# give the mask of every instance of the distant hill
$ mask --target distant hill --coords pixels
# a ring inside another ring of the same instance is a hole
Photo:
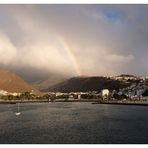
[[[28,84],[22,79],[17,75],[14,73],[7,71],[5,71],[1,70],[0,73],[0,89],[10,92],[18,92],[16,93],[21,92],[21,93],[24,92],[29,91],[29,92],[33,90],[35,92],[33,93],[40,94],[40,93],[37,89],[32,86]]]
[[[76,77],[69,79],[56,85],[52,86],[47,89],[41,90],[45,92],[51,91],[60,92],[76,92],[83,91],[81,92],[92,91],[102,91],[100,90],[105,89],[114,90],[112,89],[118,90],[118,89],[126,87],[130,85],[131,84],[120,81],[104,77]]]
[[[62,75],[58,76],[60,75],[53,75],[49,76],[49,78],[45,80],[36,82],[32,84],[31,85],[39,90],[43,90],[55,85],[60,83],[66,80],[67,78],[64,76],[60,76]]]

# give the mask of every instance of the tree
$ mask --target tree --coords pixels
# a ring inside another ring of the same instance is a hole
[[[12,95],[8,95],[7,98],[8,96],[8,100],[13,100],[14,98],[14,96]]]
[[[118,99],[120,99],[120,96],[116,93],[114,93],[113,96],[113,98]]]
[[[3,100],[8,100],[8,96],[6,95],[2,95],[1,98]]]
[[[22,99],[29,100],[33,99],[33,95],[29,92],[25,92],[21,94],[20,97]]]
[[[49,94],[45,94],[45,96],[44,94],[42,98],[48,101],[50,99],[50,95]]]
[[[55,102],[53,101],[56,100],[56,95],[50,95],[50,98],[51,102]]]
[[[148,96],[148,90],[145,90],[143,94],[141,95],[144,96]]]

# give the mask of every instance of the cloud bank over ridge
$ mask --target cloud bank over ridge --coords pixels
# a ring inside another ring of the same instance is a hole
[[[140,75],[148,75],[148,69],[146,65],[148,52],[147,48],[148,32],[148,18],[147,14],[148,10],[148,5],[0,5],[0,55],[1,53],[0,64],[1,68],[12,70],[21,75],[28,81],[33,81],[47,77],[51,74],[72,76],[83,75],[115,75],[121,73],[130,73]]]

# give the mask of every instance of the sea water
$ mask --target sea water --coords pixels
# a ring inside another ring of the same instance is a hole
[[[109,144],[115,144],[122,143],[129,144],[144,143],[148,143],[148,106],[121,105],[113,105],[105,104],[107,105],[99,104],[93,104],[90,102],[64,102],[62,103],[59,102],[55,103],[28,103],[20,104],[20,109],[21,115],[16,117],[15,113],[17,112],[17,104],[0,104],[0,144],[7,143],[7,144],[14,143],[19,144],[23,143],[27,144],[31,143],[38,144],[36,143],[59,144]]]

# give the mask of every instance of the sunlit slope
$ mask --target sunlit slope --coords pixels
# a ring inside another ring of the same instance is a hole
[[[37,89],[30,85],[25,82],[24,80],[14,73],[7,71],[5,71],[1,70],[0,73],[0,89],[10,92],[22,92],[20,93],[28,91],[31,92],[33,89],[34,93],[40,94],[38,93],[40,93]]]

